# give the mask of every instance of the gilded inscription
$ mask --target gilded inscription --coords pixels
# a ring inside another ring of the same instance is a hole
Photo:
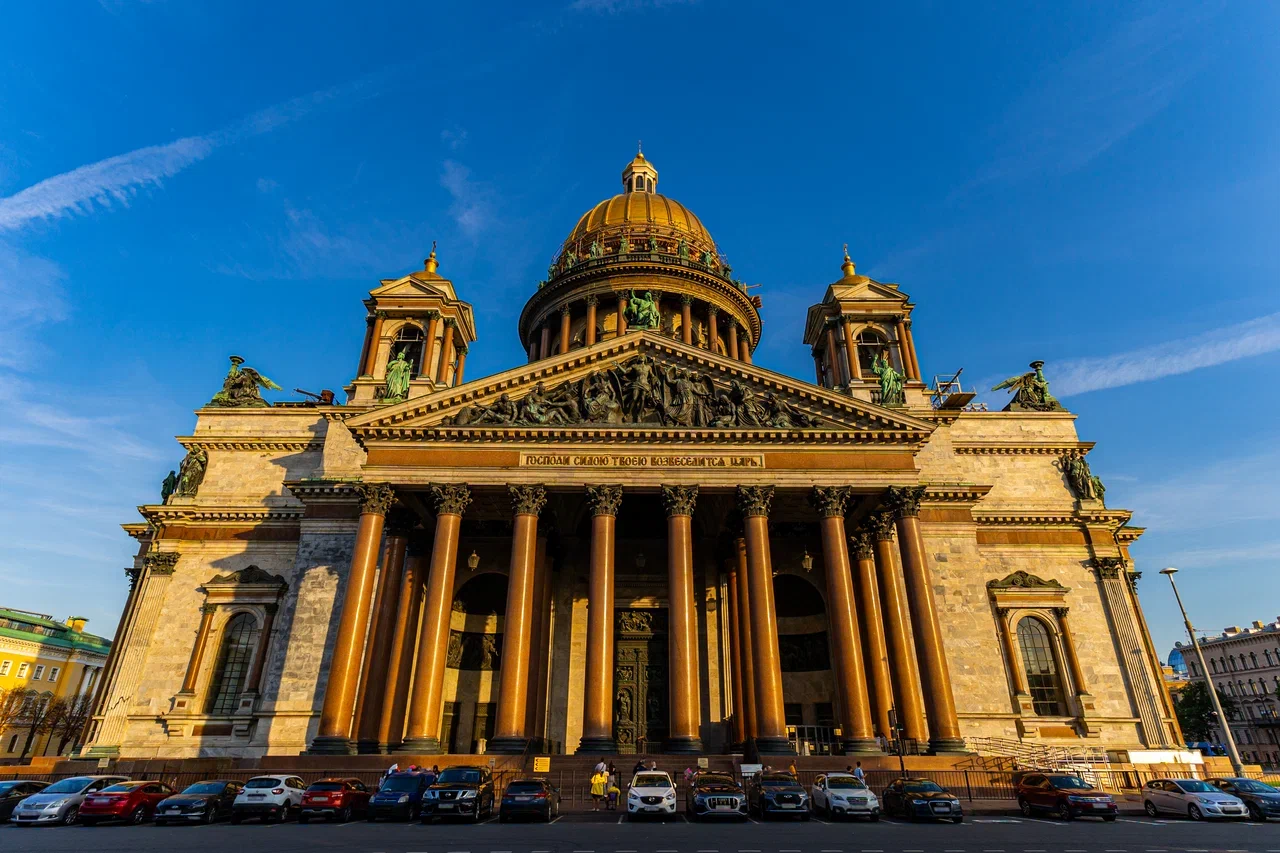
[[[723,468],[743,469],[764,467],[763,455],[701,454],[665,454],[551,453],[542,454],[521,453],[520,464],[524,467],[576,467],[599,468]]]

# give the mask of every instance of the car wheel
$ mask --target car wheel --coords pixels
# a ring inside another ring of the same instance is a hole
[[[344,823],[351,822],[353,815],[353,811],[351,806],[344,806],[339,812],[337,816],[339,822]]]
[[[211,805],[205,809],[203,817],[203,823],[207,824],[213,824],[217,818],[217,814],[216,807]]]
[[[1069,805],[1065,802],[1060,802],[1057,812],[1057,816],[1064,821],[1070,821],[1072,818],[1072,814]]]
[[[1192,821],[1201,821],[1204,819],[1203,814],[1199,808],[1193,804],[1188,807],[1188,815]]]
[[[1248,809],[1249,815],[1252,820],[1262,822],[1266,822],[1266,816],[1258,806],[1252,803],[1248,803]]]
[[[65,826],[70,826],[75,824],[79,816],[78,807],[79,806],[71,805],[64,814],[61,820],[61,824]]]
[[[1033,813],[1032,807],[1028,801],[1020,797],[1018,800],[1018,806],[1023,816],[1027,817],[1031,817]]]
[[[130,822],[134,825],[140,825],[146,822],[147,815],[145,807],[139,806],[130,814]]]
[[[1144,801],[1144,809],[1147,815],[1153,818],[1158,816],[1158,810],[1154,803],[1148,800],[1149,801]]]
[[[1103,817],[1104,822],[1116,822],[1116,815],[1108,815]]]

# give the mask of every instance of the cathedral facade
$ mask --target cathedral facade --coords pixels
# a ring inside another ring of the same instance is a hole
[[[1010,741],[1121,748],[1181,746],[1181,739],[1137,597],[1129,512],[1106,507],[1071,415],[1051,395],[1040,364],[1006,384],[1014,397],[1004,412],[976,408],[955,383],[925,384],[905,292],[857,273],[846,253],[841,275],[808,311],[803,338],[815,360],[812,380],[782,375],[752,364],[762,331],[761,304],[733,274],[708,231],[689,209],[657,192],[657,171],[641,154],[623,170],[623,191],[583,214],[522,311],[517,328],[528,362],[485,378],[464,378],[467,351],[478,338],[471,306],[440,273],[434,249],[421,270],[380,284],[365,301],[367,330],[344,406],[327,394],[309,403],[265,404],[258,389],[275,385],[234,356],[222,391],[197,413],[182,468],[167,480],[164,497],[124,529],[139,541],[125,612],[98,693],[87,752],[130,757],[245,756],[395,752],[409,754],[802,751],[875,755],[893,743],[920,754],[984,753]]]

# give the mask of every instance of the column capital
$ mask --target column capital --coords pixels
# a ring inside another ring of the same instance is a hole
[[[375,483],[360,483],[353,486],[353,490],[360,496],[361,510],[362,514],[373,514],[385,516],[395,501],[396,497],[393,487],[387,484]]]
[[[620,483],[615,485],[589,485],[585,487],[588,502],[592,509],[592,516],[617,516],[623,495],[623,487]]]
[[[768,517],[774,493],[774,486],[737,486],[737,499],[739,508],[743,517],[763,516]]]
[[[1011,612],[1011,608],[1007,607],[997,607],[995,611],[997,616],[1001,620],[1005,620]],[[1004,630],[1004,626],[1002,626],[1002,630]]]
[[[217,611],[217,605],[210,603],[203,603],[200,608],[201,615],[211,615]]]
[[[694,297],[689,294],[681,294],[681,305],[691,305],[694,301]]]
[[[708,316],[716,316],[719,312],[719,308],[714,304],[710,304],[707,308]]]
[[[595,294],[591,294],[586,297],[586,305],[591,306],[598,305],[598,296]]]
[[[511,500],[514,515],[528,515],[539,516],[547,501],[545,488],[541,485],[532,485],[526,486],[509,484],[507,488]]]
[[[1101,579],[1119,579],[1123,573],[1125,564],[1123,559],[1119,557],[1095,557],[1093,561],[1093,568]]]
[[[894,514],[895,518],[918,517],[920,503],[926,490],[925,486],[905,487],[890,486],[887,490],[884,503]]]
[[[1069,615],[1069,607],[1054,607],[1051,611],[1059,621],[1065,620]]]
[[[850,313],[845,313],[840,315],[840,321],[843,323],[848,323],[852,324],[857,319],[855,315]]]
[[[417,514],[406,507],[397,506],[389,510],[387,514],[386,528],[388,536],[406,537],[417,524],[418,520]]]
[[[668,517],[677,516],[692,516],[698,494],[698,486],[681,486],[661,485],[661,497]]]
[[[443,318],[444,325],[448,328],[453,328],[457,327],[458,323],[457,319],[451,316],[447,316]]]
[[[866,527],[870,532],[874,539],[882,541],[893,540],[895,522],[893,513],[889,511],[881,511],[870,514],[866,520]]]
[[[266,614],[273,616],[278,613],[279,607],[279,603],[267,603],[262,605],[263,608]]]
[[[874,546],[875,538],[870,530],[864,527],[859,529],[853,534],[849,536],[849,540],[858,559],[870,559],[874,558]]]
[[[381,320],[385,320],[388,316],[388,312],[380,309],[373,312],[377,319]]]
[[[145,555],[143,559],[144,565],[149,574],[165,576],[173,574],[180,556],[179,552],[174,551],[168,552],[155,552]]]
[[[463,515],[471,500],[471,495],[468,487],[464,484],[431,484],[428,490],[436,510],[437,514]]]
[[[850,495],[850,487],[834,486],[830,487],[814,486],[809,496],[810,503],[819,514],[824,517],[844,517],[846,504]]]
[[[440,310],[430,309],[425,312],[424,316],[429,320],[438,320],[442,316]]]
[[[569,315],[571,312],[571,305],[567,302],[560,307],[560,313],[563,315]]]

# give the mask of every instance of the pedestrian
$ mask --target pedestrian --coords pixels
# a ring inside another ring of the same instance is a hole
[[[684,779],[686,783],[691,783],[694,777],[695,772],[691,766],[687,766],[684,772]]]
[[[859,760],[856,767],[853,772],[854,776],[860,781],[865,782],[865,774]]]
[[[797,775],[797,768],[795,762],[791,761],[788,767],[788,773],[794,777],[798,776]]]
[[[607,765],[603,759],[597,763],[594,768],[594,772],[603,772],[607,771]]]
[[[591,795],[593,799],[593,811],[599,811],[601,802],[607,792],[607,775],[602,771],[597,770],[591,777]]]
[[[657,765],[656,760],[650,759],[648,769],[650,771],[657,771]]]
[[[851,775],[853,771],[853,767],[849,765],[846,765],[846,769],[845,772]]]
[[[607,808],[612,811],[616,811],[620,793],[620,789],[616,781],[611,779],[607,789]]]
[[[619,782],[618,772],[614,763],[611,760],[608,765],[607,772],[610,778],[610,783],[616,786]]]
[[[398,763],[393,763],[382,776],[379,781],[379,788],[386,779],[399,771],[399,767]]]
[[[633,769],[633,774],[643,772],[647,769],[646,765],[643,759],[638,760]]]

